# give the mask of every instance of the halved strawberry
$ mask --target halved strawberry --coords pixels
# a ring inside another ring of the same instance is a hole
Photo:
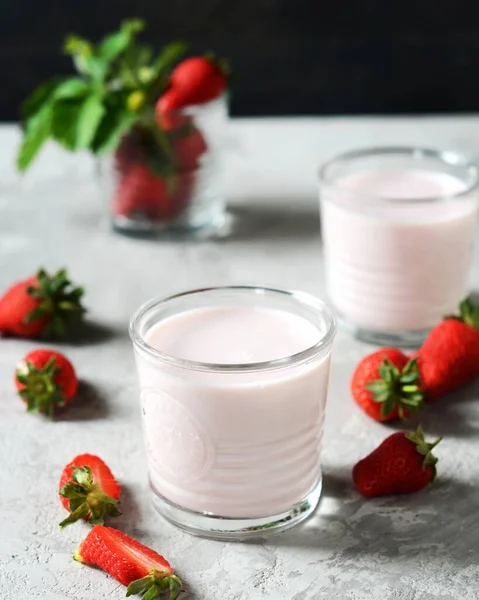
[[[97,456],[89,454],[84,454],[76,457],[63,469],[59,484],[59,493],[62,504],[71,514],[59,524],[62,528],[80,519],[88,520],[90,524],[103,524],[106,517],[119,515],[118,504],[121,489],[108,466]]]
[[[99,525],[93,528],[78,548],[73,558],[80,562],[97,566],[108,573],[124,586],[128,586],[126,595],[142,594],[143,600],[153,600],[159,598],[163,592],[169,591],[169,600],[175,600],[181,592],[182,586],[180,579],[174,574],[171,566],[163,556],[120,531],[112,528]]]

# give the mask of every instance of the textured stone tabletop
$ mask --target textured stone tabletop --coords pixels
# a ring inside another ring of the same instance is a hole
[[[412,119],[363,119],[237,120],[231,126],[226,192],[231,206],[231,236],[213,242],[158,242],[134,240],[111,233],[104,219],[105,202],[97,193],[90,157],[68,156],[50,147],[21,183],[10,166],[18,135],[14,127],[0,127],[0,289],[43,266],[50,269],[66,265],[76,282],[85,284],[92,331],[76,344],[61,346],[73,361],[83,382],[80,399],[52,423],[26,413],[13,391],[13,370],[18,359],[36,344],[28,341],[0,340],[0,595],[1,599],[90,600],[124,598],[124,589],[102,572],[84,567],[70,559],[77,544],[87,533],[87,525],[77,524],[60,533],[57,524],[64,514],[55,492],[61,468],[75,455],[86,451],[102,455],[124,486],[122,529],[163,552],[175,565],[195,600],[417,600],[472,600],[479,597],[479,384],[455,395],[422,413],[422,422],[428,434],[445,436],[437,450],[440,474],[434,486],[417,495],[366,501],[355,493],[349,480],[352,464],[391,432],[388,427],[373,423],[354,406],[347,389],[354,364],[372,348],[340,332],[335,343],[324,443],[324,495],[318,512],[307,523],[289,532],[248,544],[214,542],[188,536],[159,518],[149,503],[132,351],[126,328],[130,313],[146,298],[200,286],[233,283],[254,283],[300,289],[323,296],[322,270],[315,175],[318,163],[341,150],[376,144],[420,144],[479,153],[479,117]],[[472,284],[479,286],[479,253],[475,259]]]

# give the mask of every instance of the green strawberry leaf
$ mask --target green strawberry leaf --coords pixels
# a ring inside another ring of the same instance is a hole
[[[89,147],[93,140],[106,110],[103,103],[103,98],[99,93],[94,93],[85,100],[80,109],[77,120],[76,148],[85,148]]]
[[[84,502],[65,519],[59,524],[62,529],[67,526],[85,517],[89,514],[90,508],[88,504]]]
[[[49,137],[51,133],[53,113],[53,108],[51,104],[47,103],[33,116],[28,121],[26,131],[17,156],[17,167],[23,173],[36,156]]]

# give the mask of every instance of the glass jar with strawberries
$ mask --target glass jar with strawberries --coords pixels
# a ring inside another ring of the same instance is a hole
[[[138,41],[138,34],[145,24],[138,20],[131,20],[122,24],[121,28],[96,44],[72,35],[66,40],[65,51],[72,55],[79,76],[48,82],[36,90],[23,106],[24,138],[17,159],[19,170],[25,170],[47,139],[52,138],[69,150],[88,149],[97,155],[102,189],[108,199],[113,226],[118,231],[135,234],[183,233],[216,231],[223,223],[225,210],[221,184],[221,163],[227,115],[227,68],[224,62],[207,55],[188,58],[177,64],[187,48],[183,42],[170,43],[155,58],[151,49]]]

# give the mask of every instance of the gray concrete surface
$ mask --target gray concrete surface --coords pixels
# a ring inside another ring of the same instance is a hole
[[[50,148],[21,184],[10,166],[18,132],[9,127],[0,128],[0,289],[42,266],[52,269],[65,264],[76,281],[85,284],[91,328],[78,343],[58,346],[71,357],[83,382],[79,400],[53,422],[26,414],[12,387],[15,363],[37,343],[7,339],[0,340],[0,595],[1,599],[88,600],[123,598],[125,590],[102,572],[82,566],[70,559],[76,546],[89,529],[80,523],[60,532],[57,524],[65,515],[55,492],[61,468],[76,454],[85,451],[100,454],[109,463],[124,487],[123,510],[118,526],[165,554],[178,570],[194,600],[473,600],[479,597],[479,385],[472,386],[425,411],[420,418],[428,434],[445,436],[437,449],[439,477],[432,488],[413,496],[364,501],[351,489],[350,467],[392,431],[371,421],[354,406],[347,388],[354,364],[372,348],[340,332],[335,344],[324,445],[324,495],[318,514],[297,529],[253,543],[239,544],[201,540],[182,533],[162,520],[149,504],[133,359],[127,331],[127,319],[140,302],[156,294],[167,294],[196,286],[229,283],[256,283],[303,289],[322,296],[322,267],[314,180],[317,163],[339,150],[376,143],[414,143],[475,151],[479,148],[479,118],[468,117],[443,119],[333,119],[238,121],[232,127],[226,185],[234,216],[231,236],[221,241],[166,243],[132,240],[111,233],[104,221],[104,201],[98,196],[89,157],[68,157]],[[479,254],[473,266],[472,286],[479,285]]]

